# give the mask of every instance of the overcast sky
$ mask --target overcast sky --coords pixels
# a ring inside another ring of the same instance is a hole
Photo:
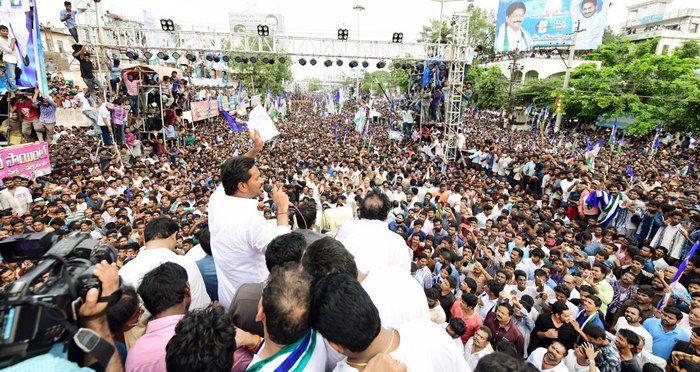
[[[120,15],[141,19],[144,10],[149,11],[155,19],[166,18],[173,19],[176,23],[202,25],[206,24],[223,28],[228,26],[228,13],[274,13],[283,15],[287,34],[298,36],[318,36],[335,37],[339,27],[348,28],[353,39],[357,33],[357,13],[351,8],[359,2],[366,8],[360,19],[360,39],[383,40],[389,41],[393,32],[403,32],[405,41],[415,41],[422,26],[431,18],[438,18],[440,13],[440,2],[428,0],[268,0],[198,0],[194,1],[176,0],[102,0],[103,12],[107,10]],[[59,13],[63,6],[63,0],[37,0],[41,22],[60,26]],[[608,24],[624,22],[627,6],[641,0],[612,0]],[[467,6],[467,1],[453,1],[444,3],[444,12],[446,16]],[[672,7],[700,7],[699,0],[675,0]],[[498,5],[498,0],[475,0],[474,4],[484,8],[495,10]],[[75,0],[74,4],[86,4],[88,0]]]

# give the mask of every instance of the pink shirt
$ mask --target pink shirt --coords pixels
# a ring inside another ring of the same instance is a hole
[[[178,322],[182,319],[184,315],[173,315],[149,321],[144,335],[138,339],[128,351],[125,370],[128,372],[157,372],[166,371],[166,345],[175,333],[175,328]]]
[[[126,87],[128,95],[132,96],[136,96],[139,94],[139,90],[138,86],[141,82],[141,80],[130,80],[127,78],[123,80]]]
[[[466,330],[464,334],[461,338],[463,345],[474,335],[477,330],[483,323],[482,319],[477,311],[473,312],[472,316],[468,317],[464,316],[461,307],[461,300],[459,300],[454,302],[454,303],[450,310],[452,316],[460,318],[464,321]]]

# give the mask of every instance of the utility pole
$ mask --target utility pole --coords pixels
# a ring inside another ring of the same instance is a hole
[[[360,13],[366,8],[359,3],[352,8],[357,12],[357,38],[356,43],[357,46],[356,51],[356,55],[360,56]],[[355,91],[356,99],[359,103],[360,95],[359,86],[360,68],[360,64],[358,64],[356,74]]]
[[[565,91],[568,89],[569,85],[570,76],[574,59],[576,42],[578,33],[585,31],[585,29],[580,29],[580,21],[577,21],[575,29],[573,33],[573,37],[571,46],[569,48],[569,53],[568,58],[566,64],[566,68],[565,75],[563,83],[563,90]],[[561,121],[562,117],[560,108],[557,112],[554,128],[554,132],[558,133],[560,129]]]
[[[510,67],[511,72],[510,74],[508,96],[506,110],[506,114],[504,118],[504,128],[507,124],[512,110],[512,92],[515,79],[515,73],[518,69],[517,61],[519,55],[519,51],[517,48],[513,53],[513,58],[512,63]]]

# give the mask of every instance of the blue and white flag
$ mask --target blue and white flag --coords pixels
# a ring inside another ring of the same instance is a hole
[[[247,126],[245,122],[238,123],[235,118],[230,115],[227,111],[223,110],[220,109],[220,112],[224,117],[228,123],[232,131],[242,131],[247,130]]]
[[[685,257],[685,258],[680,265],[671,283],[669,283],[669,287],[671,288],[671,292],[673,292],[673,289],[683,275],[689,261],[694,256],[698,249],[700,245],[700,239],[694,243],[689,252]],[[671,293],[666,293],[662,299],[657,306],[657,309],[660,310],[664,308],[667,302],[670,297]]]
[[[662,124],[663,123],[659,122],[654,138],[651,149],[651,154],[655,153],[658,149],[660,144],[660,134],[662,130]]]
[[[629,166],[626,167],[626,172],[627,174],[630,178],[630,182],[634,182],[635,175],[632,168]]]
[[[615,118],[612,130],[611,131],[610,137],[608,141],[609,144],[614,143],[616,139],[616,136],[618,128],[618,118]]]

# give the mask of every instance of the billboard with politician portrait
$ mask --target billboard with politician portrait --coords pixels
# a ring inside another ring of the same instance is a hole
[[[496,23],[496,33],[494,49],[497,52],[506,52],[518,50],[531,50],[538,47],[553,47],[570,46],[573,42],[573,33],[578,24],[579,31],[576,37],[575,49],[595,49],[600,45],[605,27],[608,9],[610,0],[500,0]]]

